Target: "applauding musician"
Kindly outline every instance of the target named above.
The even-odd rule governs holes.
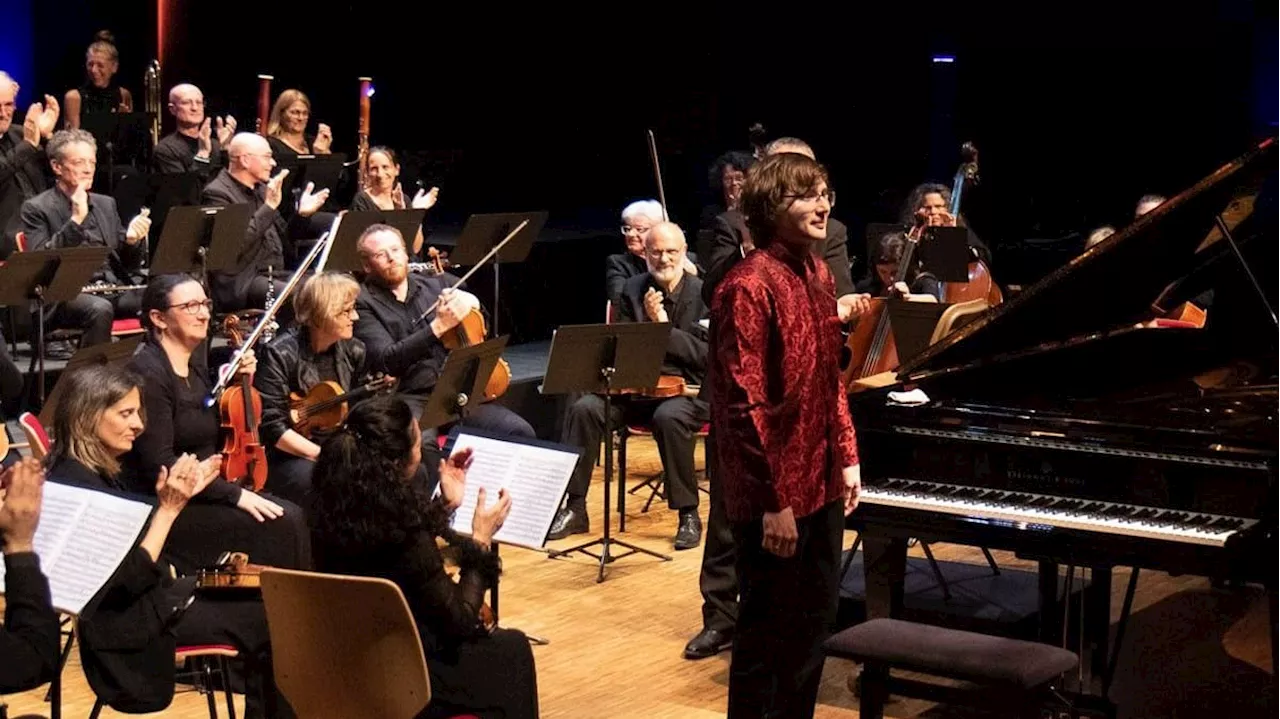
[[[329,154],[332,141],[332,130],[327,124],[320,123],[314,136],[305,135],[311,112],[311,104],[307,96],[299,90],[290,89],[282,92],[272,107],[267,128],[267,139],[279,162],[290,166],[297,155],[313,154],[318,155]]]
[[[226,165],[224,149],[234,135],[237,124],[234,117],[228,116],[214,119],[206,116],[204,97],[198,86],[183,83],[170,90],[168,108],[177,123],[175,131],[161,139],[154,148],[152,162],[155,171],[164,174],[195,172],[206,180],[218,169]]]
[[[7,258],[16,248],[16,233],[22,230],[19,210],[23,203],[46,188],[44,170],[45,154],[41,145],[50,139],[59,117],[59,104],[52,96],[46,95],[43,104],[35,101],[28,108],[22,125],[13,125],[19,86],[8,74],[0,70],[0,260]]]
[[[616,308],[619,322],[662,322],[672,324],[662,374],[678,376],[691,384],[701,384],[705,372],[707,353],[706,331],[699,324],[708,314],[701,296],[701,279],[686,274],[687,244],[682,230],[673,223],[659,223],[647,233],[646,250],[647,274],[634,276],[625,283]],[[614,402],[612,422],[651,422],[663,467],[669,506],[680,513],[674,547],[679,550],[694,548],[701,542],[702,525],[697,512],[699,501],[694,468],[694,435],[709,419],[708,403],[695,397],[679,396],[658,400],[638,399],[626,404]],[[565,427],[565,443],[585,448],[568,487],[566,503],[553,521],[548,538],[552,540],[589,531],[585,500],[605,424],[605,407],[602,397],[588,393],[571,405]]]
[[[399,182],[400,166],[393,151],[388,147],[376,146],[368,149],[366,185],[353,199],[350,209],[354,211],[387,210],[406,209],[406,198]],[[428,210],[437,203],[439,187],[432,187],[430,191],[420,189],[407,204],[409,208]],[[422,256],[423,232],[419,227],[410,254],[416,257]]]

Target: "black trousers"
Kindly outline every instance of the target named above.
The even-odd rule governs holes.
[[[764,549],[762,520],[734,524],[733,531],[738,544],[738,572],[741,584],[741,607],[734,639],[729,684],[728,719],[809,719],[813,717],[824,659],[821,644],[827,637],[836,617],[839,567],[844,522],[843,503],[837,500],[808,516],[796,520],[798,538],[794,556],[781,558]]]
[[[709,419],[709,405],[701,400],[688,397],[675,397],[662,400],[633,399],[626,402],[611,401],[612,419],[610,425],[617,427],[622,421],[651,423],[665,474],[668,504],[671,509],[695,508],[699,503],[694,466],[695,435]],[[605,430],[605,403],[599,395],[589,394],[582,396],[570,407],[564,428],[565,444],[584,448],[585,452],[577,464],[567,490],[568,504],[581,507],[588,492],[590,480]]]
[[[297,505],[305,512],[310,510],[311,486],[311,477],[315,461],[272,448],[267,452],[268,466],[268,475],[264,490]]]
[[[416,719],[443,719],[460,715],[474,715],[483,719],[534,719],[539,716],[539,706],[535,662],[528,638],[516,629],[497,629],[491,635],[465,641],[453,647],[427,651],[427,663],[431,681],[432,697],[430,704]]]
[[[222,552],[245,552],[253,563],[290,569],[310,570],[312,566],[310,533],[306,517],[301,507],[285,498],[264,493],[263,497],[280,505],[285,510],[282,517],[262,522],[236,506],[199,500],[188,503],[175,522],[165,546],[164,557],[183,575],[193,575],[200,569],[212,566]]]
[[[704,550],[699,583],[703,601],[702,611],[704,628],[724,632],[732,632],[737,622],[739,607],[739,586],[736,566],[737,554],[733,530],[725,509],[722,480],[716,471],[715,434],[711,431],[706,439],[706,457],[710,488],[708,519],[705,532]]]
[[[77,329],[83,331],[80,347],[88,347],[110,341],[113,320],[117,318],[137,318],[140,314],[142,290],[134,290],[110,297],[86,293],[78,295],[68,302],[57,303],[46,311],[46,331],[57,329]]]

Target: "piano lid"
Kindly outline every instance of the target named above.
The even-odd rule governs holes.
[[[1276,138],[1270,138],[1080,255],[1008,301],[929,347],[899,369],[898,378],[909,382],[913,375],[980,360],[986,357],[1150,319],[1153,304],[1171,284],[1187,275],[1221,248],[1211,247],[1219,237],[1214,220],[1221,213],[1229,228],[1241,221],[1229,208],[1252,207],[1250,199],[1240,200],[1241,195],[1255,195],[1266,173],[1276,170]]]

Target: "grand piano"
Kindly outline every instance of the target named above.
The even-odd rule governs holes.
[[[1270,273],[1276,268],[1275,142],[1271,137],[1027,289],[904,362],[892,386],[850,394],[864,481],[861,505],[848,519],[863,546],[867,617],[898,615],[902,611],[904,566],[909,539],[1003,549],[1040,563],[1041,639],[1060,644],[1061,566],[1092,569],[1090,605],[1101,621],[1091,629],[1093,662],[1105,698],[1118,652],[1107,652],[1111,567],[1132,567],[1266,585],[1270,596],[1273,662],[1276,652],[1277,328],[1273,311],[1274,275],[1255,285],[1247,250],[1261,250]],[[1207,323],[1202,328],[1151,326],[1150,320],[1183,299],[1210,297]],[[1139,571],[1132,572],[1122,616],[1127,618]],[[1114,649],[1124,640],[1122,619]],[[911,404],[908,390],[924,393]]]

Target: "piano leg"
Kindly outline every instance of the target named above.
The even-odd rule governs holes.
[[[879,536],[864,532],[860,536],[862,542],[866,596],[866,618],[895,618],[901,615],[904,591],[903,586],[906,566],[907,542],[905,538]]]
[[[1039,583],[1039,641],[1057,646],[1062,646],[1061,607],[1059,603],[1059,567],[1057,563],[1041,560],[1038,565]]]
[[[1104,678],[1108,667],[1110,627],[1110,604],[1112,589],[1112,567],[1091,567],[1090,572],[1090,583],[1086,595],[1087,617],[1085,628],[1089,641],[1091,655],[1090,679]]]

